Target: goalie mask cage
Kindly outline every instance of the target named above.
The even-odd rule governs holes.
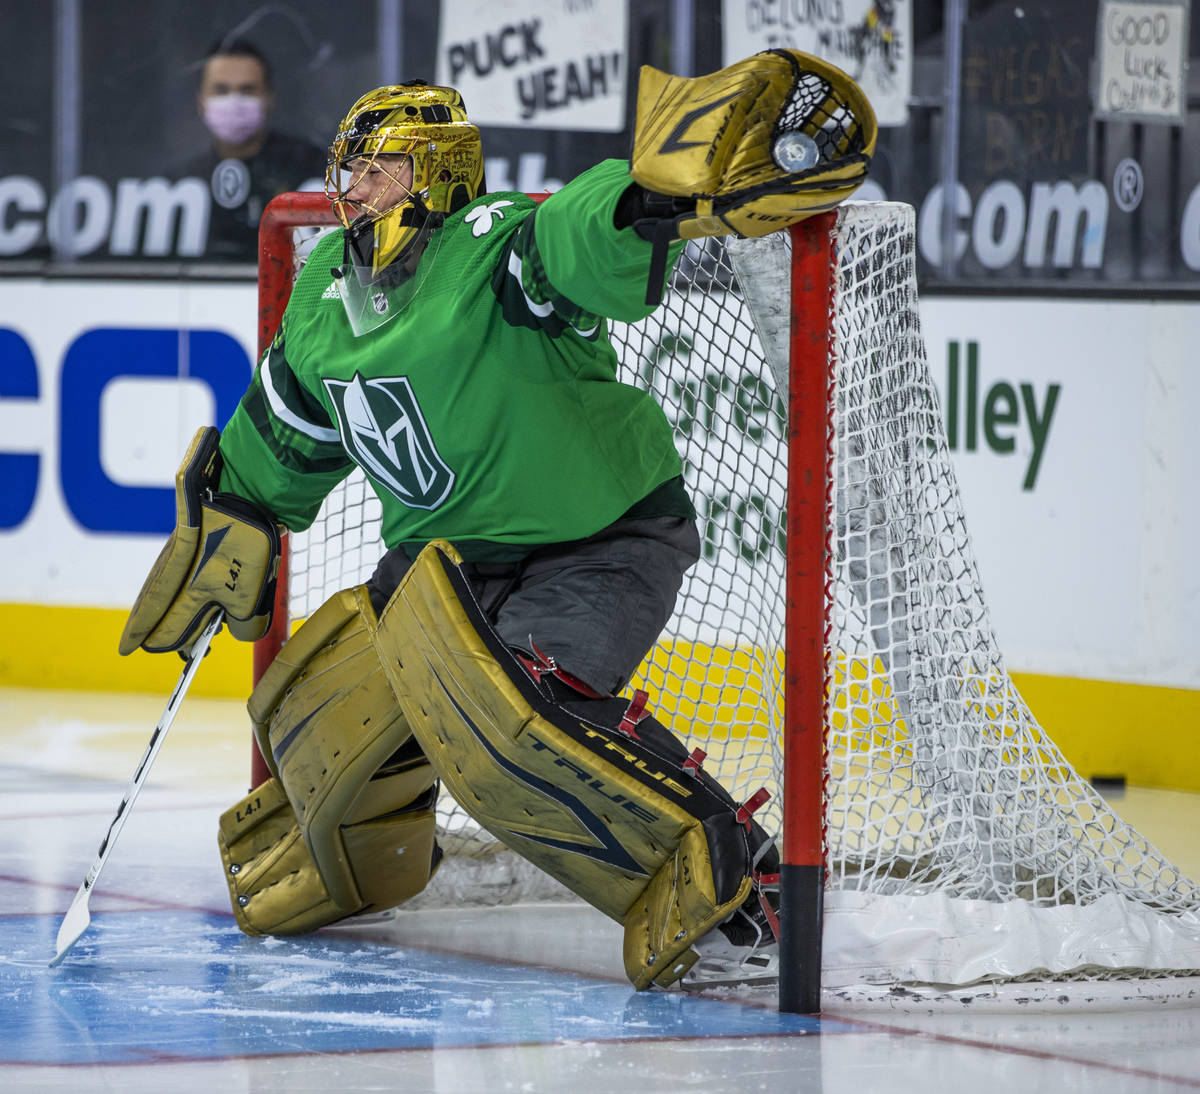
[[[642,324],[610,324],[625,381],[650,388],[671,419],[702,532],[703,557],[685,580],[675,615],[632,685],[649,690],[652,707],[741,801],[765,784],[772,796],[756,817],[782,839],[781,1008],[811,1012],[831,1003],[933,999],[949,985],[973,985],[978,997],[998,997],[997,985],[1052,981],[1052,998],[1062,1000],[1064,981],[1085,981],[1087,1001],[1198,998],[1192,977],[1200,966],[1200,891],[1081,779],[1034,719],[1009,677],[989,621],[919,326],[913,209],[894,203],[852,203],[761,240],[733,241],[684,252],[660,310]],[[377,501],[357,471],[330,496],[313,528],[292,537],[273,630],[255,649],[256,679],[293,625],[338,590],[366,579],[381,554]],[[513,900],[533,896],[538,881],[443,795],[438,818],[448,859],[429,889],[433,900]],[[293,226],[334,222],[322,194],[291,194],[273,200],[263,220],[260,265],[260,354],[270,342],[291,288]],[[266,775],[256,754],[255,782]]]

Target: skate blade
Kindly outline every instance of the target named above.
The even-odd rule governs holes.
[[[713,957],[701,957],[679,982],[682,990],[691,993],[700,992],[713,988],[724,988],[744,986],[768,986],[779,981],[779,963],[777,953],[767,956],[755,955],[746,960],[724,959]]]
[[[398,917],[400,908],[391,908],[380,911],[369,911],[356,914],[328,925],[323,929],[333,929],[345,927],[356,927],[366,925],[375,925],[392,922]]]

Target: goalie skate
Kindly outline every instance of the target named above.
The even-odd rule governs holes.
[[[779,975],[778,908],[777,874],[766,878],[760,875],[749,899],[726,920],[694,943],[692,948],[701,956],[679,982],[683,990],[697,992],[712,988],[777,982]]]

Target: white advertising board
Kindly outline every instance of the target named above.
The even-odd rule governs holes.
[[[1200,371],[1189,367],[1189,348],[1200,343],[1200,312],[1188,303],[926,298],[922,305],[924,336],[943,409],[981,575],[1002,650],[1014,670],[1200,688],[1200,576],[1190,555],[1200,536],[1195,470],[1200,466],[1200,436],[1191,419],[1200,399]],[[128,608],[170,530],[172,479],[180,457],[196,426],[228,416],[248,381],[256,342],[254,286],[8,280],[0,310],[0,602]]]
[[[1200,577],[1186,557],[1200,530],[1194,471],[1200,464],[1200,437],[1188,422],[1200,393],[1200,373],[1188,366],[1188,348],[1200,334],[1200,314],[1187,303],[931,299],[922,302],[922,323],[933,375],[940,390],[948,431],[957,418],[957,440],[951,445],[976,555],[1001,649],[1017,670],[1189,687],[1200,687]],[[952,357],[958,360],[957,408],[947,397]],[[1014,393],[1015,422],[1002,421],[998,411],[1008,410],[1005,387]],[[974,384],[968,382],[967,365],[975,364]]]
[[[769,48],[788,47],[810,53],[842,69],[859,83],[874,108],[880,125],[901,126],[907,122],[913,60],[911,0],[897,0],[885,6],[869,0],[838,0],[832,3],[814,3],[810,0],[722,0],[723,64],[727,65]]]
[[[624,0],[442,0],[438,35],[437,80],[461,90],[471,120],[480,125],[567,130],[618,132],[625,126],[625,89],[628,72],[627,39],[628,11]]]
[[[170,526],[174,472],[196,428],[228,416],[250,379],[256,339],[255,288],[250,285],[190,285],[8,280],[0,304],[0,465],[9,460],[0,515],[0,602],[128,608],[162,546]]]

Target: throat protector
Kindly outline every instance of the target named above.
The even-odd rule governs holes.
[[[394,263],[377,272],[373,270],[374,236],[381,223],[364,217],[343,232],[343,264],[330,271],[353,333],[357,338],[378,329],[403,312],[415,297],[436,259],[442,235],[436,231],[444,221],[443,215],[427,211],[405,259]],[[416,209],[410,205],[405,211]]]

